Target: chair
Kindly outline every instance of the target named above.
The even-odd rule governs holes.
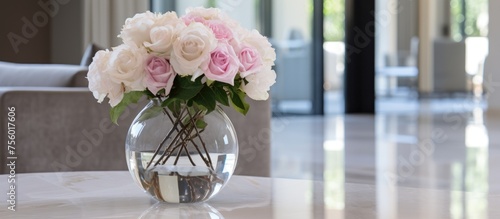
[[[450,39],[436,39],[434,42],[434,64],[433,68],[434,72],[434,90],[437,92],[451,93],[456,92],[467,92],[467,75],[465,67],[466,59],[466,48],[465,41],[459,42],[455,42]]]
[[[80,65],[81,66],[89,66],[92,62],[94,56],[98,51],[102,49],[98,46],[94,44],[89,44],[84,52],[84,53],[81,60]]]
[[[376,76],[384,80],[388,87],[387,92],[386,92],[388,96],[393,96],[396,92],[401,83],[408,87],[412,93],[418,93],[418,70],[417,66],[419,49],[419,41],[418,37],[411,37],[410,51],[398,51],[398,55],[391,55],[387,54],[385,57],[385,66],[381,67],[376,70]]]
[[[293,113],[302,112],[305,106],[307,111],[307,102],[309,102],[312,97],[312,89],[310,85],[312,84],[311,63],[311,57],[310,53],[311,47],[311,43],[306,41],[299,30],[293,28],[288,34],[288,38],[283,41],[273,41],[273,47],[275,48],[276,52],[275,70],[277,75],[276,83],[271,89],[271,93],[273,97],[276,109],[273,111],[278,112]],[[299,107],[290,110],[283,107],[288,103],[299,103]]]

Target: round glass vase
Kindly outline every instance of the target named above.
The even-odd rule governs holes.
[[[206,201],[216,195],[225,185],[233,174],[236,165],[238,154],[238,144],[235,130],[230,120],[220,107],[207,114],[205,110],[195,106],[188,106],[184,104],[172,104],[168,107],[162,107],[160,99],[151,99],[149,104],[137,115],[129,129],[126,141],[126,152],[128,169],[137,184],[146,192],[159,201],[171,203],[193,203]]]

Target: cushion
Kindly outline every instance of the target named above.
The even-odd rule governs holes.
[[[63,87],[86,86],[86,81],[85,76],[87,71],[87,67],[76,65],[48,64],[23,64],[4,62],[0,62],[0,86],[15,86],[38,87]]]

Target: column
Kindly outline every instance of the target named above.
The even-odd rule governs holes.
[[[346,14],[345,27],[346,32],[345,40],[346,44],[345,53],[345,61],[346,65],[345,70],[344,90],[345,104],[345,114],[351,114],[360,113],[371,114],[375,114],[375,43],[376,25],[374,16],[375,10],[375,0],[353,0],[351,1],[346,1],[346,6],[345,16]]]
[[[498,8],[500,8],[500,1],[496,0],[489,0],[489,29],[488,33],[489,43],[489,54],[487,58],[485,63],[484,80],[484,89],[488,96],[488,112],[496,112],[500,113],[500,98],[497,97],[500,93],[500,49],[500,13],[497,12]]]
[[[436,4],[435,0],[420,0],[419,3],[419,59],[418,64],[419,72],[418,79],[419,93],[426,94],[433,92],[433,78],[434,74],[433,69],[433,41],[436,35],[436,13],[435,8]]]

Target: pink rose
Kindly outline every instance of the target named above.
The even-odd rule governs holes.
[[[215,50],[211,52],[210,56],[210,60],[204,64],[202,69],[205,73],[206,77],[211,80],[223,82],[234,85],[234,79],[239,70],[240,64],[238,58],[233,49],[230,45],[226,43],[220,42]]]
[[[276,54],[274,49],[266,37],[262,36],[257,30],[254,30],[250,31],[243,31],[242,36],[241,42],[242,44],[250,46],[256,49],[262,61],[263,69],[267,71],[267,70],[271,69],[274,64],[274,62],[276,58]]]
[[[153,56],[148,59],[147,64],[146,70],[147,74],[145,82],[147,87],[152,93],[156,95],[161,89],[165,89],[165,95],[168,95],[172,87],[176,74],[170,64],[166,59]]]
[[[263,68],[262,59],[258,52],[255,48],[250,46],[244,45],[240,50],[238,53],[238,57],[241,64],[240,68],[239,69],[241,77],[245,78],[249,75],[254,74],[260,72]]]
[[[219,20],[210,20],[205,23],[211,30],[212,30],[215,35],[216,39],[221,40],[229,40],[233,39],[233,33],[231,30],[223,21]]]

